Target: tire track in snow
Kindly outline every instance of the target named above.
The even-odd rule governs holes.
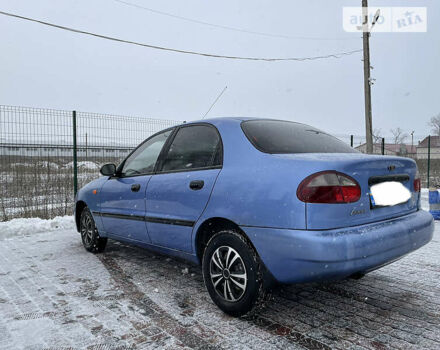
[[[185,345],[191,348],[222,348],[217,344],[211,344],[206,341],[182,325],[141,291],[139,289],[132,281],[129,275],[126,274],[113,257],[107,254],[100,254],[98,257],[110,274],[114,281],[116,288],[123,291],[125,296],[129,298],[131,303],[144,312],[156,325],[158,327],[162,329]],[[203,325],[199,325],[203,330]]]

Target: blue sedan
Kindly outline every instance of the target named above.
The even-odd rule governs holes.
[[[104,251],[108,238],[131,243],[201,264],[206,287],[215,304],[226,313],[235,316],[244,315],[259,306],[272,282],[293,283],[357,277],[394,261],[426,244],[433,238],[433,216],[420,209],[420,180],[415,162],[409,158],[364,155],[319,129],[299,123],[269,119],[235,118],[219,118],[184,124],[164,130],[146,139],[118,167],[108,163],[101,168],[102,177],[89,183],[77,193],[75,208],[75,218],[85,249],[92,252]],[[400,202],[378,205],[378,185],[401,189]]]

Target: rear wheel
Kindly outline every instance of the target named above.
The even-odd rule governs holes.
[[[88,207],[85,207],[81,213],[80,222],[80,231],[83,245],[86,250],[91,252],[96,253],[102,252],[105,248],[107,243],[107,238],[101,238],[96,227],[93,217]]]
[[[223,311],[232,316],[241,316],[251,312],[261,305],[265,293],[263,283],[261,263],[253,247],[248,243],[244,237],[234,231],[225,230],[218,233],[213,236],[208,243],[204,253],[202,265],[204,281],[207,289],[214,303]]]

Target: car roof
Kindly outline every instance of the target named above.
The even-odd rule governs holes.
[[[240,123],[243,121],[251,119],[258,119],[258,118],[238,117],[212,117],[214,118],[194,120],[184,123],[185,124],[205,123],[216,124],[221,122]]]
[[[294,123],[298,123],[297,122],[275,118],[270,118],[248,117],[214,117],[214,118],[195,120],[183,123],[182,125],[194,124],[199,123],[209,123],[215,125],[221,123],[228,123],[235,124],[250,120],[268,120],[281,121],[285,121]]]
[[[266,120],[281,121],[293,123],[303,125],[310,126],[299,122],[288,120],[276,118],[271,118],[249,117],[214,117],[214,118],[195,120],[187,122],[185,122],[177,126],[193,124],[200,123],[207,123],[211,124],[215,126],[219,124],[239,124],[244,121],[253,120]]]

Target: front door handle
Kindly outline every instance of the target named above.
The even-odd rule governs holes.
[[[131,187],[131,191],[134,192],[138,192],[140,189],[141,185],[139,184],[133,184]]]
[[[193,180],[195,181],[191,181],[189,186],[190,188],[190,189],[194,190],[198,190],[202,189],[204,185],[204,181],[202,180]]]

